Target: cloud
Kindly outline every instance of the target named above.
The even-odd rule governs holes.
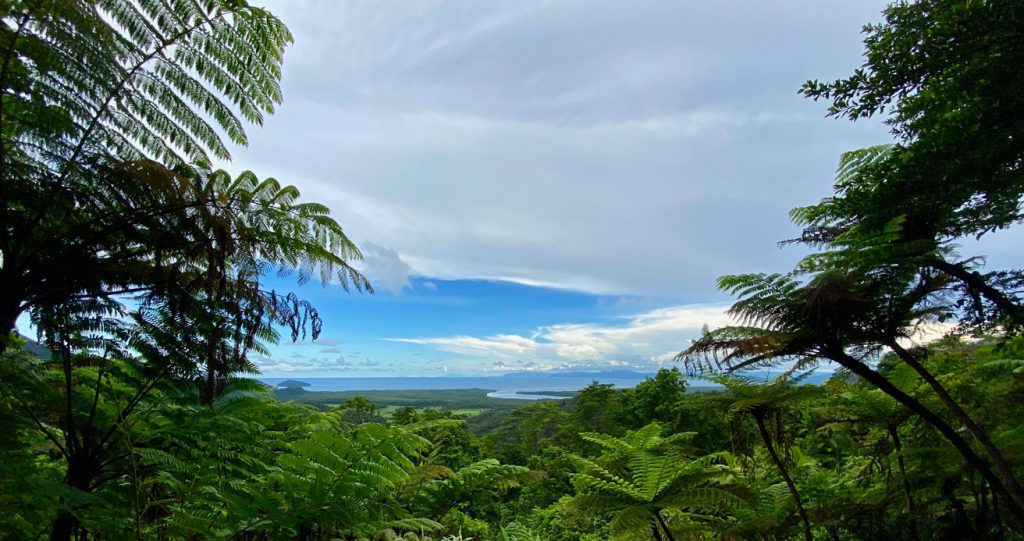
[[[506,334],[479,337],[462,335],[445,337],[390,338],[389,341],[431,346],[439,350],[482,359],[501,359],[492,364],[492,369],[511,369],[517,361],[522,367],[540,370],[583,365],[651,367],[663,364],[687,345],[689,339],[698,336],[704,324],[715,327],[731,324],[726,305],[687,305],[656,309],[606,323],[568,323],[539,327],[529,336]]]
[[[345,372],[355,370],[354,366],[341,355],[333,357],[313,357],[309,358],[293,355],[287,360],[277,360],[270,357],[261,357],[254,360],[263,373],[314,373],[318,374],[334,372]]]
[[[603,297],[598,298],[597,302],[598,308],[619,308],[636,309],[650,306],[656,303],[654,299],[646,297],[625,297],[622,296],[613,298]]]
[[[671,350],[650,357],[651,361],[660,365],[665,364],[673,360],[679,352],[679,350]]]
[[[320,349],[320,353],[341,353],[341,348],[337,346],[329,346],[331,347],[327,347]]]
[[[724,273],[788,268],[801,254],[778,251],[774,242],[794,235],[786,211],[827,195],[840,152],[891,139],[879,121],[851,123],[824,119],[825,107],[799,97],[795,91],[806,78],[832,79],[849,73],[861,63],[861,25],[877,18],[884,1],[813,3],[791,0],[735,6],[717,1],[698,4],[659,0],[637,4],[537,0],[423,4],[415,8],[386,2],[318,2],[314,0],[267,0],[297,36],[284,66],[284,104],[235,156],[239,165],[298,185],[306,198],[325,203],[366,254],[366,273],[384,289],[397,292],[409,286],[408,273],[440,278],[492,278],[614,295],[655,295],[695,301],[719,301],[713,279]]]
[[[480,338],[469,336],[462,336],[431,338],[395,338],[387,339],[388,341],[437,346],[440,350],[467,355],[507,357],[531,352],[537,350],[538,344],[534,339],[515,335],[506,334]]]
[[[899,342],[902,347],[908,347],[921,346],[941,339],[947,336],[956,330],[958,322],[952,321],[942,322],[932,321],[919,323],[915,326],[913,331],[908,338],[900,339]]]
[[[399,293],[403,288],[410,287],[409,278],[411,268],[399,255],[394,249],[381,246],[371,242],[363,242],[361,248],[363,255],[362,270],[369,279],[393,293]]]
[[[334,337],[327,337],[321,336],[315,340],[309,339],[304,339],[293,342],[289,340],[288,341],[284,341],[282,345],[289,347],[326,346],[339,346],[346,343],[345,339]]]

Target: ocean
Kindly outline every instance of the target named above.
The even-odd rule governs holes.
[[[530,400],[562,397],[532,394],[520,394],[526,392],[533,393],[545,391],[578,391],[596,380],[602,383],[611,383],[617,388],[632,388],[648,376],[640,374],[628,378],[618,377],[606,378],[599,375],[589,376],[540,376],[518,375],[469,377],[453,376],[423,377],[334,377],[256,378],[265,383],[274,386],[289,379],[308,383],[306,391],[358,391],[381,390],[434,390],[457,389],[486,389],[492,391],[487,395],[498,398],[512,398]]]
[[[530,400],[560,398],[564,397],[540,394],[522,394],[527,393],[541,393],[545,391],[577,391],[597,381],[603,384],[613,384],[617,389],[631,388],[654,374],[625,371],[613,371],[601,373],[570,372],[538,374],[518,373],[494,376],[345,377],[256,378],[269,385],[275,386],[284,381],[291,379],[310,384],[304,388],[308,391],[371,391],[406,390],[487,389],[490,397]],[[821,371],[812,374],[804,383],[820,384],[827,380],[833,373]],[[766,379],[779,375],[780,371],[749,371],[745,375]],[[716,387],[719,385],[697,378],[689,378],[690,387]]]

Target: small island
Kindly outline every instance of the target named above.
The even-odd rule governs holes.
[[[311,384],[301,381],[288,379],[279,383],[274,387],[278,390],[282,391],[303,392],[305,391],[304,387],[309,387]]]

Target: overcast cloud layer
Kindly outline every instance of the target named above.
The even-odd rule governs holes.
[[[877,19],[882,1],[681,2],[677,0],[642,2],[415,2],[284,0],[266,4],[288,24],[297,38],[286,59],[283,106],[236,156],[234,164],[298,185],[308,197],[328,203],[351,236],[370,250],[373,277],[389,288],[403,287],[406,273],[453,278],[494,278],[598,292],[655,295],[701,302],[722,300],[712,282],[721,273],[787,268],[797,255],[777,250],[775,242],[794,233],[786,218],[787,209],[826,196],[839,152],[888,140],[881,126],[823,119],[825,107],[796,95],[802,80],[845,76],[861,63],[860,26]]]

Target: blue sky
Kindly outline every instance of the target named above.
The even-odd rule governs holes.
[[[269,358],[258,360],[266,375],[438,375],[569,368],[653,368],[664,365],[704,324],[721,325],[728,299],[714,288],[720,274],[789,270],[802,254],[775,244],[798,233],[787,219],[788,209],[827,197],[840,152],[892,140],[879,118],[854,123],[825,117],[826,106],[797,95],[804,80],[845,77],[862,63],[861,26],[878,19],[883,0],[799,0],[710,2],[561,0],[397,1],[267,0],[263,3],[290,26],[296,41],[286,54],[282,86],[285,102],[223,167],[235,172],[246,168],[297,186],[305,198],[327,204],[366,257],[359,267],[377,284],[377,295],[344,294],[335,286],[304,285],[296,291],[317,306],[326,321],[322,345],[279,345]],[[964,255],[987,254],[994,265],[1021,265],[1019,229],[964,248]]]
[[[491,280],[447,280],[410,275],[407,285],[397,292],[384,287],[374,294],[348,293],[336,285],[298,284],[288,278],[271,277],[268,285],[279,290],[290,290],[313,302],[325,321],[323,333],[317,341],[301,340],[292,344],[286,335],[269,357],[257,359],[267,377],[297,375],[309,376],[472,375],[559,369],[619,369],[650,370],[669,365],[669,358],[705,323],[720,321],[722,305],[688,306],[683,309],[669,299],[599,294]]]

